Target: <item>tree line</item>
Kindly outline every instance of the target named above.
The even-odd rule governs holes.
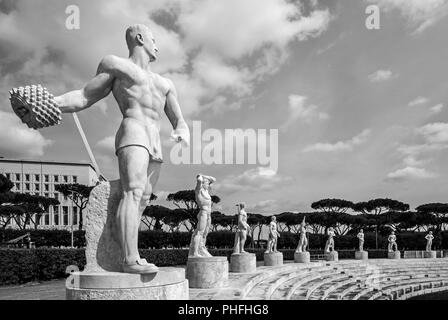
[[[325,234],[328,228],[333,227],[337,236],[357,233],[361,228],[366,232],[373,232],[377,235],[388,233],[392,229],[398,232],[403,231],[411,231],[424,232],[430,230],[436,233],[446,230],[448,222],[448,203],[429,203],[418,206],[415,210],[410,210],[410,205],[397,200],[385,198],[379,198],[361,202],[354,202],[342,199],[322,199],[311,204],[312,212],[283,212],[278,214],[274,213],[268,216],[255,213],[248,213],[249,234],[252,240],[261,240],[263,228],[270,223],[270,216],[275,215],[281,232],[298,233],[300,224],[305,217],[309,228],[309,232],[316,234]],[[194,190],[183,190],[168,195],[166,200],[171,203],[174,208],[151,204],[144,210],[142,218],[142,226],[150,230],[164,230],[170,232],[178,232],[183,229],[190,233],[196,228],[199,209],[195,200]],[[50,206],[60,204],[56,199],[14,193],[10,191],[13,185],[6,177],[0,175],[0,227],[5,228],[10,220],[14,219],[20,227],[26,227],[26,222],[31,220],[34,215],[38,216],[43,214]],[[57,190],[65,196],[71,199],[80,211],[80,228],[82,231],[82,212],[86,208],[92,187],[77,184],[73,185],[56,185]],[[212,211],[212,231],[236,231],[237,225],[237,215],[226,214],[219,211]],[[212,195],[212,206],[221,202],[220,196]],[[157,196],[153,195],[151,201],[157,200]]]

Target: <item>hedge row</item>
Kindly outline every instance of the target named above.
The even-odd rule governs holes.
[[[31,282],[66,278],[66,268],[69,266],[77,266],[79,270],[83,270],[86,262],[84,249],[0,249],[0,285],[13,285]],[[159,250],[140,250],[141,257],[161,267],[186,265],[188,257],[188,250],[184,249],[178,250]],[[209,249],[210,253],[214,256],[226,256],[229,260],[232,253],[232,249]],[[340,259],[354,259],[354,250],[340,250],[339,255]],[[387,257],[387,252],[383,250],[369,252],[370,258],[383,258]],[[284,255],[284,260],[294,260],[294,250],[280,250]],[[256,254],[258,261],[263,261],[264,250],[249,250],[248,251]],[[311,255],[323,254],[322,250],[310,250]]]
[[[47,247],[53,247],[62,248],[71,246],[71,232],[64,230],[30,230],[24,231],[7,229],[9,230],[0,230],[0,243],[5,243],[10,240],[17,238],[27,233],[30,233],[31,241],[35,243],[36,248]],[[142,231],[139,235],[139,247],[147,249],[180,248],[185,248],[189,246],[191,239],[191,233],[185,232],[175,232],[173,233],[161,231]],[[233,247],[235,234],[228,231],[210,232],[207,238],[207,246],[213,248],[229,248]],[[85,235],[85,231],[74,231],[74,246],[78,248],[82,248],[86,246]],[[250,243],[251,239],[249,236],[247,242]]]
[[[37,248],[44,247],[70,247],[71,243],[71,235],[69,231],[61,230],[31,230],[27,231],[9,230],[0,230],[0,243],[16,238],[28,232],[31,234],[31,239],[35,244]],[[139,237],[139,247],[145,249],[182,248],[188,248],[191,238],[191,233],[183,232],[178,232],[172,233],[160,231],[141,231]],[[404,250],[423,250],[426,246],[425,233],[409,232],[405,232],[397,234],[397,241],[399,249]],[[207,241],[208,248],[232,248],[234,243],[234,233],[228,231],[210,232]],[[355,249],[358,245],[358,240],[355,235],[335,236],[335,246],[337,250],[344,249]],[[278,247],[288,249],[295,249],[298,243],[299,237],[297,234],[283,232],[279,238]],[[309,245],[311,249],[323,249],[325,246],[326,236],[319,234],[308,234],[309,240]],[[435,235],[433,243],[434,249],[448,249],[448,232],[446,231]],[[85,231],[74,231],[74,246],[80,248],[85,247]],[[365,249],[371,249],[376,248],[375,233],[365,233]],[[378,248],[383,249],[387,248],[387,236],[378,234]],[[250,237],[248,237],[247,246],[251,243]]]

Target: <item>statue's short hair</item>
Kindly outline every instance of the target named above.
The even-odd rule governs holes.
[[[129,49],[133,48],[135,45],[135,39],[138,34],[142,34],[151,32],[151,30],[146,25],[142,24],[136,24],[128,27],[126,31],[126,39],[127,45]]]

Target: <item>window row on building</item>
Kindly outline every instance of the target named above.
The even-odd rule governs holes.
[[[16,183],[24,182],[37,184],[44,183],[53,183],[57,184],[59,183],[66,184],[71,183],[75,184],[78,183],[78,176],[62,175],[39,174],[35,174],[25,173],[26,174],[18,173],[5,173],[6,177],[13,182],[18,182]]]
[[[72,207],[72,211],[71,213],[68,206],[60,206],[62,207],[55,206],[53,208],[53,212],[48,213],[44,213],[37,222],[38,225],[43,226],[70,226],[72,225],[77,226],[79,222],[79,212],[77,207]],[[32,222],[28,222],[29,225]]]

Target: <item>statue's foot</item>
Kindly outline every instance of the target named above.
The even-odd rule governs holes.
[[[123,263],[123,271],[124,273],[137,274],[149,274],[156,273],[159,271],[158,267],[153,264],[149,264],[146,260],[147,259],[138,259],[134,263],[128,264],[130,263]]]
[[[243,250],[242,249],[241,254],[249,254],[249,253]]]

